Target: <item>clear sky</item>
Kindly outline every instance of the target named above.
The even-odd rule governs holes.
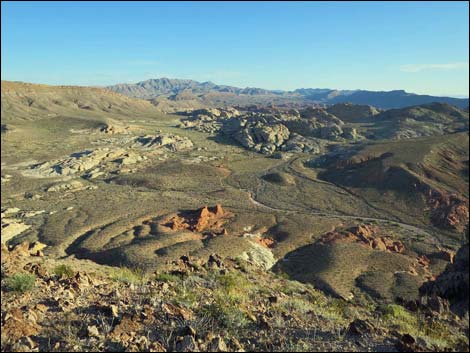
[[[469,2],[274,2],[218,2],[182,3],[145,2],[17,2],[1,1],[1,79],[53,84],[104,85],[162,77],[187,78],[224,84],[272,89],[293,89],[302,87],[381,90],[404,89],[410,92],[440,95],[469,96]]]

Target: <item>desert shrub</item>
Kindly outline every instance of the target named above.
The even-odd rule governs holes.
[[[223,275],[214,274],[211,279],[211,286],[213,289],[213,302],[209,305],[202,307],[202,314],[215,319],[220,325],[230,330],[235,331],[247,326],[249,322],[246,312],[242,308],[249,299],[251,291],[254,289],[250,282],[240,274],[231,273]]]
[[[242,272],[247,272],[246,261],[244,260],[240,257],[236,257],[234,260],[234,261],[238,267],[239,267]]]
[[[280,285],[276,286],[276,289],[287,295],[291,295],[300,291],[303,291],[305,288],[304,284],[294,280],[290,280],[288,279],[288,275],[283,272],[279,277],[283,279],[283,280]]]
[[[65,277],[69,278],[73,276],[74,275],[74,271],[70,266],[63,264],[56,266],[53,271],[55,275],[56,275],[59,277],[65,276]]]
[[[452,332],[449,328],[449,326],[442,322],[434,320],[427,320],[421,313],[411,313],[401,306],[393,304],[383,306],[379,308],[383,315],[382,318],[388,324],[397,327],[397,329],[403,333],[409,333],[424,340],[428,344],[439,349],[448,348],[458,351],[461,347],[463,342],[468,342],[468,338],[464,335],[458,332]]]
[[[183,283],[175,288],[175,293],[171,301],[176,304],[182,305],[189,308],[196,306],[200,302],[201,294],[194,290],[192,286],[187,286]]]
[[[308,301],[302,298],[298,298],[294,297],[292,298],[288,298],[284,300],[281,301],[279,306],[282,311],[283,312],[287,314],[290,313],[295,313],[299,314],[304,315],[309,312],[314,310],[314,306]]]
[[[246,291],[250,285],[246,278],[239,274],[229,273],[230,274],[218,275],[216,279],[218,285],[218,289],[224,291],[230,295],[237,295],[241,293]]]
[[[249,321],[246,313],[242,311],[238,303],[230,300],[227,300],[219,293],[215,295],[214,300],[211,304],[203,307],[201,311],[203,315],[212,318],[218,322],[220,326],[224,327],[230,330],[235,331],[248,325]]]
[[[167,273],[161,273],[163,274],[158,274],[155,276],[155,280],[157,281],[164,282],[178,282],[180,279],[180,277],[176,275],[174,275]]]
[[[113,271],[111,275],[111,279],[129,284],[142,284],[146,281],[146,276],[144,271],[140,269],[131,269],[126,267],[122,267]]]
[[[468,347],[468,338],[465,334],[457,332],[453,332],[446,323],[440,321],[434,320],[423,322],[420,327],[420,331],[418,335],[429,344],[433,345],[441,349],[444,348],[450,348],[455,351],[462,351],[463,347]]]
[[[399,331],[414,334],[416,334],[417,330],[419,327],[418,322],[418,318],[412,314],[403,307],[399,305],[393,304],[385,305],[379,308],[382,314],[382,319],[388,324],[396,327]]]
[[[34,288],[36,277],[34,274],[26,273],[17,273],[8,278],[6,282],[7,288],[8,288],[13,291],[21,293],[24,293]]]

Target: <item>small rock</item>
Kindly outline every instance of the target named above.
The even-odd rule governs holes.
[[[49,308],[45,305],[40,303],[38,304],[36,304],[35,309],[42,313],[46,312],[48,309]]]
[[[215,337],[211,342],[209,346],[209,351],[214,352],[227,352],[228,350],[228,349],[224,340],[219,336],[217,337]]]
[[[199,350],[196,342],[193,336],[187,335],[183,337],[179,337],[177,342],[176,345],[176,351],[181,352],[198,352]]]
[[[149,352],[166,352],[166,350],[162,344],[160,342],[156,341],[151,343],[150,342],[149,348]]]
[[[100,335],[98,330],[96,326],[94,325],[87,327],[87,332],[89,337],[99,337]]]
[[[29,247],[30,254],[35,255],[33,254],[37,254],[38,251],[42,251],[47,245],[42,243],[38,241],[34,241],[36,242],[31,243]]]
[[[13,344],[12,351],[16,352],[20,352],[37,351],[37,344],[29,337],[21,337],[20,339]]]
[[[362,336],[362,335],[367,334],[369,334],[375,331],[375,329],[373,325],[367,321],[365,320],[357,319],[350,323],[349,328],[350,329],[348,329],[350,333]]]
[[[110,305],[109,308],[112,316],[116,318],[117,316],[118,318],[118,307],[115,305]]]
[[[279,298],[276,296],[270,296],[268,299],[270,303],[277,303]]]

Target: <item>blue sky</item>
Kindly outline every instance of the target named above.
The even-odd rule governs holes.
[[[293,89],[302,87],[381,90],[404,89],[410,92],[440,95],[469,96],[469,11],[467,2],[258,2],[190,3],[140,2],[1,2],[1,79],[53,84],[104,85],[125,82],[134,82],[157,77],[187,78],[224,84],[275,89]]]

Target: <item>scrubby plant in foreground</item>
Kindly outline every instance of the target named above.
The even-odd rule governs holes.
[[[74,275],[74,271],[70,266],[63,264],[59,265],[54,268],[54,274],[58,276],[59,277],[65,277],[69,278],[73,276]]]
[[[29,291],[34,288],[36,277],[34,274],[24,273],[18,273],[11,276],[11,277],[6,280],[6,284],[9,289],[16,292],[23,293]]]
[[[144,283],[146,279],[146,275],[144,271],[139,269],[132,269],[124,267],[122,267],[113,271],[112,275],[111,273],[111,278],[116,281],[123,282],[129,284],[142,284]]]

